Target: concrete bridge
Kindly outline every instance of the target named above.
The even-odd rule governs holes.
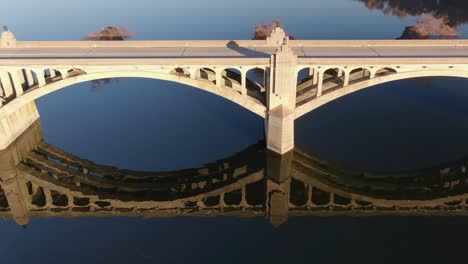
[[[278,27],[266,41],[126,41],[30,42],[18,42],[11,31],[3,31],[0,42],[0,149],[4,149],[40,117],[33,100],[77,83],[108,78],[131,77],[151,78],[181,83],[220,96],[249,110],[265,119],[266,142],[269,149],[282,155],[294,148],[294,120],[327,103],[351,93],[387,82],[410,78],[431,76],[468,77],[468,40],[429,40],[419,41],[388,40],[330,41],[288,40],[283,31]]]
[[[266,150],[261,142],[229,157],[199,168],[167,172],[149,172],[126,170],[98,164],[63,151],[43,141],[39,122],[35,122],[30,128],[6,149],[0,152],[0,217],[13,218],[19,225],[26,225],[30,218],[43,217],[120,216],[161,217],[192,216],[208,216],[265,217],[275,226],[282,224],[291,216],[328,216],[343,215],[362,216],[385,215],[468,215],[468,159],[417,171],[384,174],[346,168],[329,163],[298,149],[281,156]]]

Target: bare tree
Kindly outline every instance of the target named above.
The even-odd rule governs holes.
[[[270,36],[272,32],[276,27],[281,27],[284,31],[284,27],[283,24],[278,20],[276,19],[271,21],[268,25],[264,24],[260,24],[255,27],[255,30],[253,38],[255,40],[264,40],[269,36]],[[290,34],[285,31],[287,36],[289,36],[290,40],[295,38]]]

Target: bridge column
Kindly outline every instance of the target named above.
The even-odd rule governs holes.
[[[4,94],[4,98],[7,98],[13,95],[14,91],[11,81],[10,76],[8,73],[9,72],[1,72],[0,75],[1,82],[3,89]]]
[[[25,72],[26,79],[27,83],[26,81],[28,87],[31,87],[35,85],[35,81],[31,70],[30,69],[26,69],[24,70]]]
[[[222,82],[223,81],[222,74],[222,70],[216,69],[215,70],[216,78],[215,83],[216,81],[216,86],[221,87],[223,85]]]
[[[42,87],[46,85],[45,74],[45,70],[43,69],[35,69],[33,70],[37,77],[38,81],[39,88],[40,87]]]
[[[344,74],[344,79],[343,86],[347,86],[349,85],[350,73],[349,71],[345,71]]]
[[[17,70],[19,71],[12,71],[11,74],[10,72],[13,85],[15,91],[16,97],[20,97],[23,93],[23,83],[21,79],[22,75],[22,70]]]
[[[247,70],[243,69],[241,69],[241,94],[243,95],[247,95]]]
[[[313,78],[312,82],[313,80],[313,85],[317,85],[318,83],[318,71],[315,67],[313,70]]]
[[[49,77],[51,78],[55,78],[56,77],[56,73],[54,69],[49,69]]]
[[[62,79],[66,79],[68,74],[68,70],[66,69],[57,69],[57,71],[59,71],[61,75]]]
[[[265,127],[267,142],[267,148],[277,153],[282,154],[286,153],[294,148],[294,113],[296,102],[297,79],[296,75],[297,61],[297,57],[287,44],[287,37],[284,43],[271,58],[270,82],[267,88],[267,98],[268,114],[265,123]]]
[[[319,70],[318,73],[317,87],[317,91],[316,96],[319,97],[322,95],[323,84],[324,72],[325,71]]]

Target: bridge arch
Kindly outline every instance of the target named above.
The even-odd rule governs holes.
[[[299,118],[304,115],[330,102],[347,95],[361,90],[374,87],[381,84],[400,80],[423,77],[453,77],[468,78],[468,71],[464,70],[453,70],[429,69],[417,71],[403,72],[398,72],[391,68],[387,69],[393,73],[386,75],[377,75],[373,78],[358,82],[329,92],[305,103],[297,107],[295,113],[295,119]]]
[[[118,70],[99,72],[92,72],[86,73],[85,70],[74,68],[72,72],[65,71],[68,76],[71,72],[71,77],[65,78],[55,76],[56,81],[48,83],[41,87],[36,86],[23,94],[20,98],[14,100],[0,108],[0,115],[4,114],[8,115],[13,113],[18,109],[37,99],[55,91],[80,83],[102,79],[119,78],[144,78],[161,80],[179,83],[186,85],[217,95],[237,104],[258,115],[265,118],[266,114],[266,106],[260,101],[248,96],[245,96],[235,91],[216,86],[214,82],[207,82],[204,77],[193,78],[189,75],[185,74],[187,70],[183,68],[175,68],[170,70],[166,73],[141,70]],[[210,78],[209,73],[215,71],[211,69],[203,67],[204,68],[197,68],[197,72],[205,68],[206,77]],[[64,72],[52,70],[49,73],[53,71],[54,73],[58,72],[64,77]],[[182,74],[170,74],[173,72],[180,72],[182,69]]]

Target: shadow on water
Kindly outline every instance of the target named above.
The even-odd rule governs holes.
[[[97,164],[63,151],[43,141],[40,123],[36,123],[8,148],[0,153],[0,216],[14,219],[19,225],[27,225],[30,218],[42,217],[125,216],[162,217],[193,216],[266,217],[273,226],[283,225],[291,216],[364,216],[387,215],[403,216],[416,215],[468,215],[468,159],[414,171],[381,173],[339,166],[321,159],[298,148],[282,156],[266,151],[263,142],[253,145],[234,155],[199,168],[160,172],[133,171]]]

